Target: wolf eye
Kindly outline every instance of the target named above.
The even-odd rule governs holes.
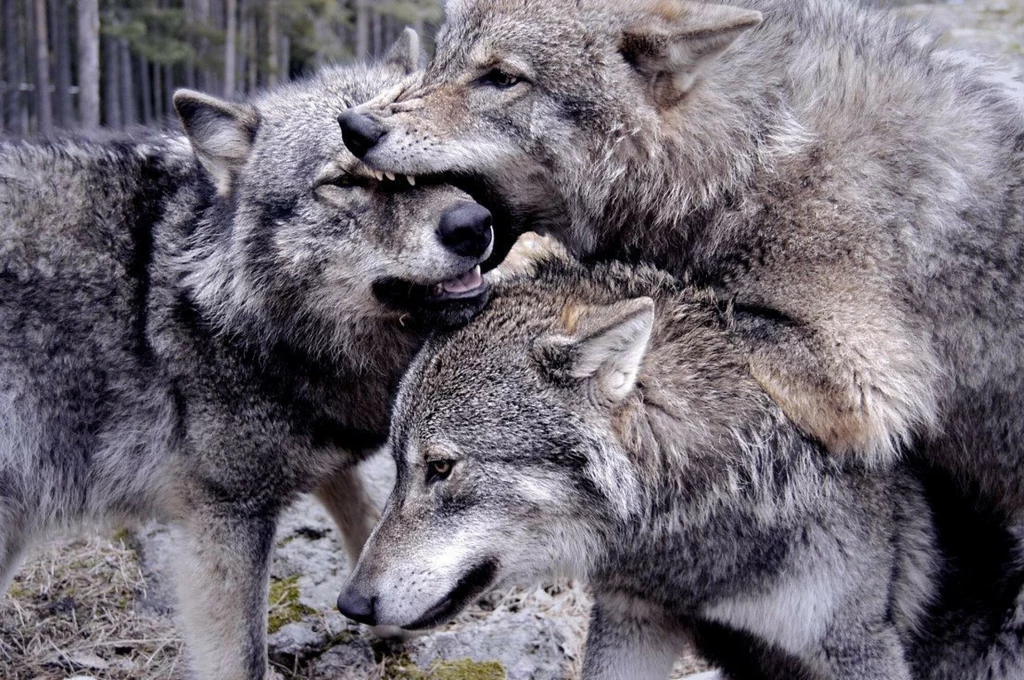
[[[522,78],[509,73],[503,69],[495,68],[483,77],[483,82],[501,89],[509,89],[522,81]]]
[[[427,482],[443,481],[449,477],[453,468],[453,462],[448,460],[435,460],[427,463]]]
[[[341,174],[326,176],[317,179],[316,188],[331,186],[342,188],[347,188],[366,184],[365,180],[346,173]]]

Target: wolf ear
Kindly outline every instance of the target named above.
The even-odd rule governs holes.
[[[693,87],[702,69],[723,53],[743,32],[760,24],[762,20],[762,13],[731,6],[681,0],[662,0],[649,3],[649,12],[626,28],[620,38],[619,51],[647,83],[657,107],[666,108],[674,104]]]
[[[229,191],[233,176],[245,163],[250,153],[260,122],[259,112],[253,107],[229,102],[191,90],[182,89],[175,92],[173,102],[175,109],[182,121],[186,133],[197,157],[212,177],[219,193],[224,194]]]
[[[403,69],[408,75],[420,69],[424,61],[419,37],[414,29],[407,26],[389,50],[385,58],[385,63]]]
[[[534,346],[535,356],[548,375],[555,379],[584,379],[596,381],[600,392],[614,402],[621,401],[633,391],[650,341],[655,317],[655,304],[651,298],[644,297],[604,306],[589,307],[568,307],[563,314],[563,321],[569,333],[549,335],[539,338]]]

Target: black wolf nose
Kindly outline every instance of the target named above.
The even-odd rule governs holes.
[[[369,625],[376,625],[376,614],[375,609],[376,597],[366,597],[360,594],[350,586],[339,597],[337,601],[338,610],[346,617],[357,622]]]
[[[348,149],[358,158],[363,158],[380,140],[387,132],[373,117],[350,110],[339,115],[338,122],[341,128],[344,142]]]
[[[438,233],[443,245],[456,254],[464,257],[479,258],[483,256],[491,244],[493,233],[492,226],[493,222],[491,212],[477,203],[463,203],[447,211],[441,218]]]

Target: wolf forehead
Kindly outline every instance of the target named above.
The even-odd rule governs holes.
[[[451,65],[450,58],[456,56],[477,61],[504,55],[488,53],[499,52],[510,47],[524,48],[522,39],[541,36],[545,40],[529,42],[529,56],[535,58],[559,54],[564,60],[566,47],[600,47],[603,40],[618,42],[622,37],[623,28],[649,20],[685,21],[698,4],[677,0],[618,0],[612,3],[605,0],[536,0],[449,0],[446,4],[446,21],[438,40],[447,47],[446,59],[440,63],[434,61],[428,70]],[[579,68],[580,64],[563,64],[568,68]]]
[[[488,307],[468,325],[432,336],[406,375],[397,405],[392,434],[396,456],[400,448],[414,444],[409,438],[413,430],[419,439],[450,443],[459,438],[462,429],[470,438],[486,437],[489,431],[498,431],[513,418],[531,417],[549,421],[547,414],[553,396],[545,391],[546,382],[539,374],[537,340],[543,336],[575,333],[579,317],[587,308],[608,305],[634,298],[649,297],[659,300],[673,299],[677,314],[688,308],[702,318],[708,315],[709,301],[705,293],[688,289],[669,275],[653,268],[610,263],[589,268],[557,258],[541,262],[532,275],[516,276],[497,283]],[[533,400],[525,401],[516,397],[522,390],[530,390]],[[463,416],[473,413],[471,422]],[[514,404],[514,414],[506,409]]]
[[[264,159],[290,165],[303,174],[315,173],[318,169],[313,161],[333,160],[349,171],[360,171],[361,165],[345,148],[337,120],[341,113],[366,101],[399,84],[407,75],[398,68],[388,67],[345,66],[328,68],[307,79],[271,90],[250,101],[256,113],[256,153],[264,146]]]

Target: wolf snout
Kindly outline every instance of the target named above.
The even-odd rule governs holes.
[[[372,626],[376,625],[377,615],[376,608],[377,598],[360,592],[354,586],[350,585],[338,596],[337,607],[341,614],[354,621]]]
[[[386,134],[385,128],[374,118],[370,115],[353,110],[349,110],[339,115],[338,122],[341,128],[344,144],[358,158],[363,158]]]
[[[442,215],[437,232],[442,245],[450,251],[462,257],[482,259],[491,247],[493,236],[493,219],[490,211],[477,203],[462,203],[450,209]]]

